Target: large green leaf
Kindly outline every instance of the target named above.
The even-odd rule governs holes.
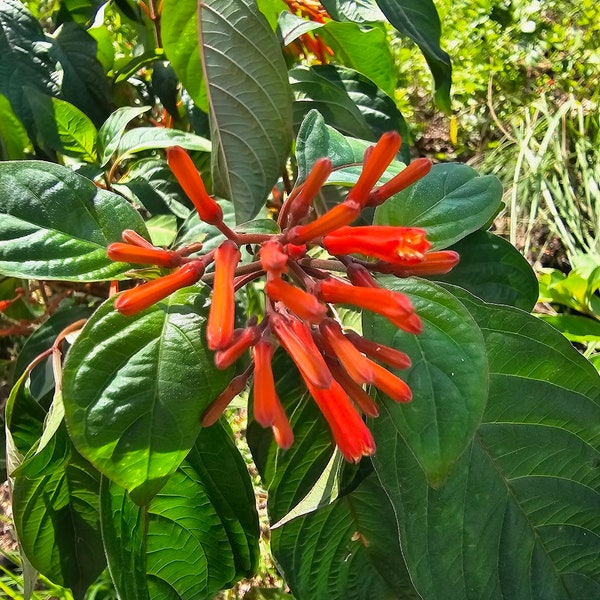
[[[375,477],[371,475],[361,483],[357,489],[328,506],[308,515],[300,517],[272,531],[271,545],[274,555],[284,574],[297,600],[328,600],[332,598],[343,598],[347,600],[388,600],[393,598],[411,600],[419,598],[410,581],[400,548],[396,518],[392,505]]]
[[[309,110],[316,109],[326,117],[327,124],[345,135],[372,141],[376,140],[387,131],[396,130],[402,135],[403,143],[400,152],[402,159],[406,162],[410,161],[409,131],[402,115],[396,106],[394,101],[363,75],[351,69],[329,65],[319,65],[311,67],[296,67],[290,71],[290,78],[296,99],[294,106],[294,123],[299,130],[304,118],[312,118],[321,129],[326,126],[314,117],[308,117]]]
[[[439,106],[449,113],[450,109],[450,91],[452,70],[449,56],[440,47],[440,20],[432,0],[376,0],[377,4],[387,18],[394,27],[417,43],[427,61],[435,81],[436,91],[436,100]]]
[[[197,0],[164,0],[161,16],[161,30],[163,45],[168,58],[179,79],[197,106],[206,112],[209,111],[198,42],[198,24],[197,20],[198,8]]]
[[[368,22],[374,22],[384,20],[384,17],[377,5],[375,0],[323,0],[321,3],[326,9],[329,15],[334,19],[338,21],[350,21],[359,23]]]
[[[509,242],[489,232],[477,231],[451,247],[460,254],[460,261],[449,274],[435,277],[437,280],[457,285],[466,289],[487,302],[514,306],[530,312],[538,300],[539,288],[535,274],[528,262]]]
[[[195,150],[205,152],[211,152],[211,144],[209,140],[191,133],[173,129],[150,127],[139,127],[124,132],[119,141],[119,144],[117,149],[119,161],[134,153],[147,150],[166,148],[176,145],[180,146],[188,150]]]
[[[64,369],[63,391],[66,416],[71,436],[79,451],[106,476],[132,492],[137,503],[144,504],[161,488],[192,447],[199,431],[201,414],[228,383],[232,373],[217,370],[206,345],[205,336],[207,292],[205,288],[186,288],[133,317],[126,317],[114,310],[112,301],[106,302],[88,322],[68,354]]]
[[[409,448],[400,436],[378,436],[381,421],[373,424],[380,446],[374,458],[375,468],[398,513],[404,555],[415,586],[425,599],[522,599],[534,600],[594,598],[600,596],[600,571],[597,558],[600,552],[600,435],[600,378],[594,368],[576,351],[562,335],[530,315],[519,310],[485,304],[457,288],[451,288],[471,312],[483,331],[490,365],[490,393],[482,423],[470,447],[463,453],[443,489],[432,490]]]
[[[434,165],[427,176],[388,200],[376,210],[374,221],[378,224],[421,227],[427,230],[427,236],[434,248],[446,248],[487,224],[500,208],[502,196],[502,187],[500,181],[494,176],[481,176],[472,168],[466,165],[455,163]]]
[[[271,189],[283,171],[292,140],[292,94],[278,40],[265,18],[255,5],[244,0],[207,0],[199,4],[200,46],[209,96],[212,138],[215,146],[213,154],[213,177],[217,194],[234,202],[237,222],[248,220],[258,213]]]
[[[34,88],[27,87],[28,101],[31,106],[37,131],[37,142],[42,147],[90,163],[97,163],[96,147],[97,131],[91,120],[80,110],[71,103],[49,96],[38,91]]]
[[[378,23],[368,26],[361,26],[355,23],[330,21],[317,33],[334,50],[336,62],[340,63],[359,72],[371,81],[389,96],[394,97],[396,85],[396,79],[394,61],[388,44],[384,27]]]
[[[411,278],[404,280],[386,278],[382,284],[386,288],[399,291],[410,298],[423,323],[423,332],[415,335],[401,331],[381,316],[365,312],[363,316],[363,334],[367,337],[403,351],[412,359],[412,365],[409,369],[396,373],[409,384],[413,393],[413,401],[404,405],[384,399],[381,417],[375,419],[376,444],[389,438],[403,438],[432,486],[440,487],[448,476],[458,458],[469,444],[481,420],[488,393],[488,374],[485,347],[479,328],[467,310],[454,296],[435,284],[423,280]]]
[[[59,64],[62,72],[61,89],[63,98],[81,110],[98,128],[110,114],[112,102],[110,85],[103,68],[96,56],[98,43],[82,26],[74,22],[65,22],[52,38],[52,55]]]
[[[34,161],[0,163],[0,216],[3,228],[0,238],[0,273],[17,277],[79,281],[91,281],[117,278],[128,269],[128,265],[113,262],[106,256],[106,245],[120,239],[123,229],[130,228],[146,235],[144,222],[134,209],[119,196],[97,187],[89,180],[60,165]]]
[[[102,493],[102,524],[111,575],[122,598],[140,598],[187,600],[212,599],[217,591],[232,585],[239,579],[253,574],[258,558],[258,522],[252,489],[246,466],[230,437],[219,424],[202,430],[190,454],[164,487],[145,508],[136,507],[123,489],[113,483],[103,485]]]
[[[55,63],[49,52],[50,45],[47,41],[39,24],[23,3],[18,0],[0,0],[0,91],[10,102],[15,113],[32,136],[34,129],[33,116],[27,100],[26,86],[31,86],[51,95],[59,95],[59,88],[56,80]]]
[[[74,454],[64,468],[40,477],[32,478],[21,476],[15,478],[13,494],[13,510],[15,526],[21,547],[32,565],[53,582],[72,589],[75,598],[82,599],[87,588],[98,576],[106,566],[100,531],[98,498],[99,488],[99,475],[86,461]]]

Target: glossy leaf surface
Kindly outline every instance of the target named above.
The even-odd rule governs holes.
[[[230,376],[229,371],[219,371],[214,367],[212,355],[206,347],[205,333],[207,293],[205,289],[186,288],[133,317],[125,317],[115,311],[111,301],[104,304],[89,321],[68,354],[64,372],[63,390],[66,416],[71,436],[79,451],[104,474],[133,493],[136,503],[145,504],[161,488],[192,447],[200,428],[200,417],[206,407],[226,385]]]
[[[131,228],[144,235],[146,227],[137,212],[119,196],[97,187],[89,180],[60,165],[34,161],[0,163],[0,216],[4,230],[0,242],[0,272],[17,277],[79,281],[96,281],[119,277],[127,268],[124,264],[112,262],[106,255],[106,246],[111,242],[120,240],[123,229]]]

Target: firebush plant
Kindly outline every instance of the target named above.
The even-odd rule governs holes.
[[[461,164],[435,164],[411,156],[409,130],[393,100],[395,85],[386,33],[391,26],[417,43],[431,68],[438,107],[448,110],[451,68],[440,46],[440,24],[433,4],[427,0],[311,1],[253,0],[62,2],[46,33],[24,3],[0,0],[0,253],[2,334],[28,335],[14,366],[14,384],[6,406],[7,464],[27,597],[39,573],[82,599],[106,567],[120,599],[207,599],[257,572],[262,544],[253,485],[240,439],[243,435],[267,496],[271,555],[295,599],[600,598],[600,382],[596,370],[558,331],[529,314],[539,294],[530,266],[510,244],[487,230],[502,204],[499,180]],[[233,432],[228,419],[247,406],[247,429]]]

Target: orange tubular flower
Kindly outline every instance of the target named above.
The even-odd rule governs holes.
[[[130,244],[117,242],[110,244],[107,248],[107,255],[111,260],[130,263],[155,265],[167,268],[171,268],[176,267],[182,264],[182,257],[176,252],[152,247],[148,248]]]
[[[268,281],[265,287],[265,292],[272,301],[280,301],[290,310],[305,322],[317,324],[324,318],[328,308],[317,300],[315,296],[284,281],[280,278],[275,278]]]
[[[234,331],[233,340],[231,344],[226,348],[215,353],[214,360],[216,366],[220,369],[224,369],[230,366],[248,349],[257,342],[260,336],[260,330],[254,326],[243,328]]]
[[[288,237],[289,241],[295,244],[303,244],[311,240],[322,236],[339,228],[350,224],[359,216],[361,209],[360,205],[353,201],[345,201],[331,209],[317,219],[305,225],[297,226],[289,230]]]
[[[186,194],[190,199],[194,205],[202,221],[214,225],[222,223],[223,219],[222,209],[216,201],[209,196],[200,175],[197,170],[192,160],[182,147],[174,146],[167,149],[167,158],[169,166]]]
[[[254,416],[257,422],[264,427],[273,427],[278,445],[286,450],[291,446],[294,438],[293,433],[280,401],[276,393],[273,375],[271,367],[273,349],[270,343],[263,340],[253,347],[252,352],[255,367],[254,384]]]
[[[332,377],[322,356],[315,344],[309,329],[302,322],[292,318],[288,319],[274,312],[270,317],[269,322],[280,343],[290,356],[305,380],[310,381],[313,388],[326,389],[331,385]]]
[[[340,384],[334,379],[327,389],[315,387],[308,379],[304,378],[309,391],[329,425],[332,431],[336,444],[346,459],[351,462],[357,462],[364,456],[372,455],[375,451],[375,443],[371,433],[353,406],[348,396]]]
[[[215,273],[213,289],[213,296],[209,312],[206,333],[208,347],[212,350],[223,349],[230,345],[233,339],[235,309],[234,292],[234,282],[235,270],[242,255],[234,242],[227,240],[220,245],[215,252]]]
[[[330,232],[323,239],[323,245],[332,255],[338,255],[358,253],[363,255],[380,259],[384,261],[397,264],[410,265],[418,263],[423,260],[430,245],[426,238],[426,232],[421,228],[385,226],[365,226],[351,227],[345,226]]]
[[[340,384],[357,407],[368,417],[377,417],[379,413],[377,405],[365,390],[350,377],[346,371],[342,368],[333,360],[328,360],[327,364],[335,380]]]
[[[408,165],[405,169],[381,186],[370,192],[366,205],[369,206],[380,206],[384,201],[408,187],[426,175],[431,170],[432,164],[430,160],[425,158],[419,158]]]
[[[425,254],[423,261],[412,265],[404,265],[376,264],[375,266],[381,273],[390,273],[400,277],[406,277],[414,275],[431,275],[435,274],[439,275],[448,273],[459,261],[460,258],[457,252],[449,250],[429,252]]]
[[[130,229],[127,229],[122,232],[122,238],[123,242],[150,249],[156,248],[148,241],[135,231]]]
[[[152,281],[143,284],[137,287],[122,293],[115,301],[114,307],[121,313],[127,316],[133,315],[145,309],[168,296],[179,289],[196,283],[202,276],[204,272],[204,264],[200,261],[190,261],[173,273]]]
[[[409,402],[412,398],[412,393],[408,385],[402,380],[392,373],[376,363],[372,363],[373,365],[374,375],[372,383],[374,385],[393,400],[402,403]]]
[[[421,331],[420,322],[409,299],[400,293],[380,288],[370,288],[353,286],[328,277],[318,283],[319,296],[322,301],[332,303],[350,304],[382,315],[399,328],[412,333],[417,333]]]
[[[367,204],[372,189],[396,155],[401,145],[401,136],[395,131],[390,131],[382,135],[374,147],[369,148],[369,151],[365,155],[363,168],[359,177],[356,183],[348,195],[347,200],[353,200],[358,202],[362,208]]]
[[[209,406],[202,416],[201,423],[203,427],[208,427],[214,424],[219,418],[223,412],[234,398],[241,393],[245,387],[252,370],[248,368],[245,372],[233,378],[229,384]]]

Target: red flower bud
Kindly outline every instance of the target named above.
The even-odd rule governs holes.
[[[114,306],[121,313],[128,316],[133,315],[145,309],[168,296],[179,289],[196,283],[202,276],[204,272],[204,266],[202,262],[198,261],[193,261],[185,264],[176,271],[170,274],[160,278],[143,284],[137,287],[124,292],[116,298]]]
[[[217,351],[214,357],[215,365],[220,369],[224,369],[230,366],[249,348],[257,342],[260,336],[260,330],[256,327],[246,327],[246,328],[235,330],[232,343],[226,348]]]
[[[289,206],[287,207],[288,215],[288,223],[296,223],[303,219],[308,213],[312,202],[322,186],[326,181],[332,170],[332,163],[330,159],[326,158],[319,158],[314,164],[311,170],[297,195],[289,200]]]
[[[319,237],[339,228],[350,224],[360,215],[361,208],[356,202],[350,201],[346,201],[337,205],[328,211],[323,215],[314,221],[305,225],[297,226],[289,230],[288,237],[289,241],[295,244],[302,244]]]
[[[202,426],[208,427],[214,424],[233,399],[242,392],[253,369],[247,369],[245,372],[233,378],[229,384],[209,406],[204,413],[201,420]]]
[[[155,265],[167,268],[172,268],[181,265],[182,261],[182,257],[177,252],[151,247],[142,247],[130,244],[117,242],[110,244],[107,248],[107,255],[111,260],[139,264],[146,264]]]
[[[314,323],[318,323],[324,318],[327,311],[327,307],[318,301],[316,297],[309,293],[286,282],[279,278],[275,278],[268,281],[265,287],[265,291],[271,300],[276,302],[280,301],[290,310],[305,322]]]
[[[279,242],[271,240],[263,243],[260,249],[259,254],[262,268],[269,274],[278,276],[287,270],[288,255],[284,252],[283,247]]]
[[[206,335],[208,346],[212,351],[225,348],[231,344],[233,337],[235,310],[234,291],[234,282],[235,270],[240,259],[241,254],[236,244],[230,240],[226,240],[215,250],[215,273],[213,287],[213,295],[208,317]]]
[[[359,203],[361,207],[365,206],[369,198],[369,194],[374,186],[396,155],[401,145],[401,136],[395,131],[391,131],[383,134],[374,147],[369,148],[369,151],[365,153],[364,164],[360,175],[355,185],[348,195],[347,200],[353,200]]]
[[[327,388],[331,384],[332,378],[323,358],[317,347],[307,326],[294,318],[286,318],[274,312],[269,318],[269,322],[280,343],[290,356],[304,378],[317,388]]]
[[[422,229],[416,228],[385,226],[360,226],[356,227],[342,227],[330,233],[323,238],[323,245],[331,254],[336,255],[359,253],[366,256],[378,258],[384,261],[400,264],[414,264],[422,261],[430,245],[426,238],[426,232]]]
[[[271,344],[265,341],[260,341],[252,350],[255,367],[254,384],[254,416],[257,422],[264,427],[273,426],[277,444],[286,449],[292,445],[294,437],[290,425],[276,392],[271,366],[273,350]]]
[[[356,347],[360,351],[386,364],[391,367],[399,369],[405,369],[411,366],[411,360],[405,353],[390,347],[369,340],[352,331],[348,331],[345,335]]]
[[[130,229],[127,229],[122,232],[122,238],[123,242],[150,249],[156,248],[148,241],[135,231]]]
[[[214,199],[209,196],[200,175],[197,170],[192,160],[182,147],[174,146],[167,149],[167,158],[169,166],[186,194],[190,199],[194,205],[200,217],[204,222],[215,225],[223,222],[223,216],[222,209]]]
[[[429,173],[432,165],[430,160],[425,158],[419,158],[412,162],[402,171],[387,182],[370,193],[366,206],[380,206],[384,201],[408,187]]]
[[[408,385],[402,380],[392,373],[376,363],[372,363],[374,374],[373,380],[371,383],[393,400],[402,403],[412,400],[412,393]]]

